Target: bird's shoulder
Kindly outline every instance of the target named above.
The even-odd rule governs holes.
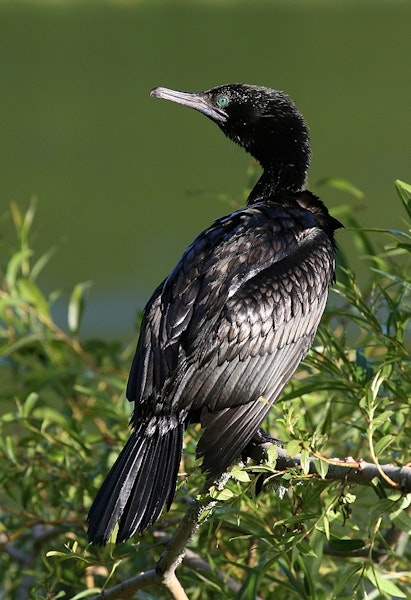
[[[189,301],[194,296],[198,302],[197,292],[204,291],[209,293],[214,285],[220,289],[227,283],[232,290],[240,280],[251,277],[257,272],[265,269],[268,264],[281,261],[292,252],[313,228],[322,226],[316,214],[291,197],[274,197],[269,199],[253,203],[226,216],[216,219],[211,226],[198,235],[188,247],[164,283],[162,290],[162,300],[165,305],[172,302],[174,296],[180,299]]]

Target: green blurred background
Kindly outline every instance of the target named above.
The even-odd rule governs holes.
[[[149,98],[149,90],[157,84],[186,90],[199,90],[230,81],[254,83],[286,90],[304,114],[311,129],[313,152],[310,187],[317,192],[316,182],[323,177],[345,177],[366,193],[362,201],[329,188],[321,188],[321,196],[331,210],[343,202],[353,206],[362,225],[399,227],[403,216],[392,185],[395,178],[410,180],[411,37],[411,2],[407,0],[329,0],[165,1],[153,0],[28,2],[0,0],[0,195],[1,231],[6,240],[12,239],[11,222],[4,214],[11,199],[25,207],[33,195],[39,199],[35,247],[41,253],[56,243],[60,249],[40,279],[45,290],[69,290],[79,281],[93,280],[82,333],[127,339],[132,335],[136,313],[194,236],[217,217],[231,210],[218,196],[222,193],[241,199],[251,158],[223,137],[219,129],[194,111]],[[338,232],[339,244],[350,251],[350,232]],[[55,305],[59,321],[64,324],[63,301]]]

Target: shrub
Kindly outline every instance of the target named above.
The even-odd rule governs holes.
[[[373,231],[355,228],[348,233],[370,253],[371,284],[363,291],[346,265],[341,271],[314,348],[270,415],[268,427],[282,440],[289,457],[300,452],[300,463],[278,472],[278,451],[273,445],[264,464],[233,467],[224,488],[216,486],[199,498],[207,507],[178,576],[190,600],[218,598],[254,599],[259,598],[298,599],[406,598],[411,596],[411,551],[406,534],[411,530],[410,508],[411,494],[405,494],[411,434],[410,407],[411,387],[410,348],[411,231]],[[97,597],[104,588],[108,598],[126,597],[112,588],[121,581],[136,598],[165,597],[158,582],[144,591],[130,579],[154,567],[164,544],[187,512],[188,500],[197,496],[204,479],[194,462],[197,428],[187,431],[183,470],[173,508],[150,530],[126,544],[98,549],[87,545],[85,519],[95,493],[127,437],[131,409],[123,392],[133,348],[98,340],[83,342],[78,338],[87,284],[76,285],[67,304],[69,333],[58,327],[51,316],[56,294],[46,297],[36,282],[51,254],[35,258],[29,240],[36,206],[32,204],[24,215],[14,203],[10,210],[16,228],[18,245],[12,252],[3,246],[3,280],[0,292],[1,378],[2,414],[0,424],[1,522],[0,598],[17,600]],[[330,481],[331,457],[349,458],[360,473],[363,459],[373,464],[377,474],[365,485],[352,484],[349,477]],[[411,188],[402,182],[395,183],[407,217],[411,220]],[[392,487],[384,465],[393,462],[392,472],[403,484]],[[386,243],[382,253],[374,252],[372,242],[375,236]]]

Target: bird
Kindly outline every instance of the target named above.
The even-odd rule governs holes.
[[[88,514],[88,542],[98,545],[107,544],[118,522],[116,543],[123,542],[156,522],[165,505],[169,511],[174,498],[186,426],[199,422],[203,430],[195,451],[207,476],[217,478],[233,464],[256,434],[271,408],[311,347],[327,301],[329,289],[335,279],[335,231],[343,225],[330,214],[322,201],[305,187],[311,155],[308,125],[287,93],[264,86],[235,83],[216,86],[203,92],[183,92],[161,87],[152,88],[150,95],[195,109],[213,121],[228,138],[240,146],[260,163],[262,172],[243,207],[216,220],[189,245],[171,272],[155,290],[144,309],[137,346],[127,385],[127,399],[134,404],[130,436],[98,492]]]

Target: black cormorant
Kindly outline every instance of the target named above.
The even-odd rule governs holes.
[[[241,146],[260,162],[264,172],[251,192],[245,207],[217,220],[193,241],[170,274],[157,288],[145,307],[138,343],[127,387],[127,398],[135,403],[130,437],[99,491],[89,513],[89,541],[105,545],[119,520],[117,542],[121,542],[155,522],[165,505],[169,508],[174,496],[185,427],[192,422],[200,422],[204,429],[197,448],[197,455],[203,458],[202,467],[211,476],[219,476],[237,458],[250,441],[312,344],[334,276],[335,254],[334,230],[342,225],[329,214],[322,202],[305,188],[310,156],[309,134],[303,118],[286,94],[269,88],[242,84],[228,84],[199,93],[186,93],[158,87],[151,90],[151,96],[167,99],[198,110],[215,122],[228,137]]]

